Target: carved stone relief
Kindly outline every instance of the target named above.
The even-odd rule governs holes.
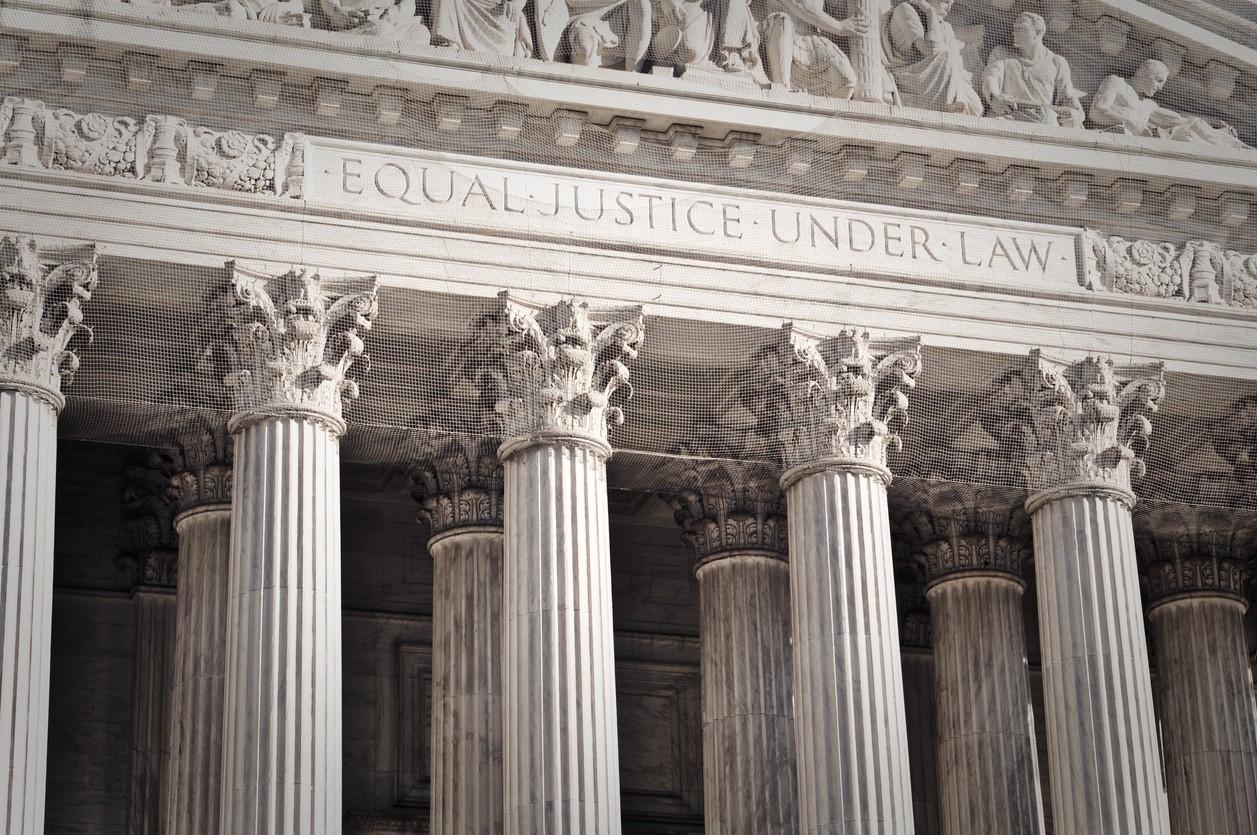
[[[1232,127],[1223,122],[1184,115],[1159,105],[1153,98],[1164,87],[1170,72],[1164,63],[1156,59],[1147,59],[1129,80],[1112,74],[1102,82],[1091,104],[1089,115],[1094,125],[1139,136],[1153,137],[1233,148],[1246,148]]]
[[[1181,246],[1169,243],[1125,239],[1118,236],[1106,236],[1096,230],[1084,230],[1084,253],[1088,280],[1092,288],[1159,298],[1178,298],[1196,302],[1257,308],[1257,256],[1222,249],[1212,242],[1190,241]]]

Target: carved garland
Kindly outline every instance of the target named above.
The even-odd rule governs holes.
[[[1172,298],[1201,303],[1257,308],[1257,255],[1222,249],[1212,242],[1190,241],[1180,246],[1169,243],[1140,240],[1129,241],[1118,236],[1107,236],[1095,230],[1084,230],[1086,269],[1090,288],[1160,298]]]

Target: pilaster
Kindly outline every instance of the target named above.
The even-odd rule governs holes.
[[[1031,494],[1025,508],[1032,515],[1054,824],[1060,831],[1162,835],[1169,829],[1138,584],[1131,514],[1130,477],[1143,474],[1141,455],[1151,431],[1151,420],[1165,391],[1161,365],[1119,366],[1106,357],[1091,356],[1076,362],[1051,360],[1034,351],[1025,365],[1000,383],[1013,402],[1001,404],[1020,421],[1025,469]]]
[[[828,340],[812,336],[786,325],[775,371],[783,406],[780,423],[791,549],[791,592],[800,830],[807,835],[859,828],[868,831],[907,833],[914,829],[902,677],[886,490],[891,478],[886,465],[887,449],[899,447],[898,434],[920,366],[919,340],[872,340],[867,333],[852,329]]]
[[[627,365],[644,336],[641,308],[597,310],[582,302],[564,301],[547,307],[525,305],[502,295],[498,313],[488,325],[497,350],[494,372],[503,385],[496,407],[502,423],[505,488],[504,506],[503,693],[504,831],[510,835],[543,831],[563,835],[604,835],[621,831],[606,475],[608,425],[623,422],[623,412],[611,401],[629,377]]]
[[[6,326],[0,329],[0,438],[4,438],[0,490],[4,534],[0,560],[0,660],[0,761],[7,763],[8,778],[0,795],[0,827],[12,835],[43,835],[44,825],[54,515],[57,417],[64,403],[63,389],[70,384],[79,362],[77,352],[82,336],[91,336],[83,321],[83,304],[89,300],[97,280],[94,248],[40,248],[30,237],[0,236],[0,315]]]
[[[762,469],[744,473],[716,464],[704,464],[686,475],[691,488],[668,497],[687,541],[696,551],[701,600],[700,622],[705,824],[708,831],[736,835],[786,835],[797,832],[797,792],[792,685],[787,527],[784,503],[775,475]]]
[[[301,267],[276,276],[231,264],[231,298],[214,352],[224,384],[234,393],[236,412],[227,425],[235,438],[232,505],[220,832],[241,835],[332,835],[341,832],[342,710],[339,436],[344,432],[343,407],[359,390],[350,375],[364,352],[363,335],[376,315],[378,285],[374,277],[335,279]]]

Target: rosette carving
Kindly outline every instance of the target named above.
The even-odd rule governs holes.
[[[849,329],[832,338],[820,338],[804,334],[792,325],[785,325],[772,384],[782,392],[780,430],[783,464],[787,469],[827,459],[872,466],[885,471],[888,450],[901,448],[899,430],[907,420],[908,394],[914,387],[921,367],[920,338],[872,340],[867,332]]]
[[[176,585],[178,570],[178,540],[173,523],[176,507],[169,477],[169,459],[154,450],[144,461],[126,467],[122,497],[123,525],[129,539],[129,547],[122,558],[132,566],[135,585],[172,586]]]
[[[634,358],[645,334],[641,307],[593,308],[582,301],[566,300],[547,307],[532,307],[519,302],[502,293],[499,313],[490,319],[491,337],[499,354],[490,376],[496,379],[499,395],[494,401],[503,436],[508,440],[549,433],[570,434],[606,442],[608,427],[624,423],[623,410],[615,402],[632,396],[627,363]]]
[[[278,140],[267,134],[248,134],[235,130],[219,131],[204,126],[191,130],[191,184],[252,194],[284,194],[296,185],[296,175],[304,168],[303,155],[304,138],[298,134],[288,134]]]
[[[206,505],[231,504],[233,488],[233,441],[224,424],[189,425],[178,432],[175,443],[167,450],[172,474],[169,479],[179,512]]]
[[[1210,241],[1189,241],[1182,245],[1144,240],[1129,240],[1088,229],[1084,231],[1087,276],[1089,285],[1094,288],[1158,298],[1176,298],[1193,302],[1257,308],[1257,255],[1225,250]]]
[[[40,249],[32,238],[20,236],[2,236],[0,240],[0,313],[7,325],[0,334],[0,388],[25,391],[41,398],[59,410],[64,403],[62,389],[70,384],[79,365],[77,347],[91,342],[92,332],[84,323],[83,304],[89,300],[97,282],[96,253],[93,246]]]
[[[1108,489],[1129,496],[1131,479],[1144,476],[1145,468],[1142,458],[1152,431],[1151,419],[1165,393],[1163,365],[1159,364],[1119,366],[1107,357],[1091,356],[1077,362],[1054,361],[1034,350],[1023,368],[1006,375],[999,383],[1004,399],[990,416],[1012,431],[992,433],[1023,447],[1009,453],[1021,455],[1028,486],[1032,491],[1063,489]]]
[[[144,122],[128,117],[109,117],[96,113],[78,115],[66,109],[59,109],[49,114],[47,127],[47,167],[54,170],[77,171],[107,176],[138,177],[137,165],[142,166],[147,149],[141,139]]]
[[[1137,517],[1137,551],[1141,567],[1141,583],[1146,605],[1151,608],[1163,603],[1189,596],[1222,597],[1244,601],[1247,576],[1252,569],[1257,552],[1257,519],[1227,511],[1175,507],[1155,510]]]
[[[370,367],[362,336],[370,329],[377,312],[378,280],[373,276],[326,278],[309,268],[296,268],[276,277],[232,264],[231,295],[217,347],[223,383],[233,396],[237,422],[242,416],[296,413],[325,420],[337,433],[343,432],[343,408],[358,396],[359,388],[353,377]]]
[[[664,497],[673,508],[676,520],[684,529],[683,538],[694,549],[701,561],[719,554],[744,554],[748,552],[767,552],[785,559],[788,552],[788,530],[784,501],[776,474],[761,468],[740,472],[719,463],[704,463],[683,476],[691,488]]]
[[[434,445],[420,455],[410,470],[413,498],[420,504],[419,519],[427,523],[433,535],[458,527],[502,526],[503,522],[503,468],[496,451],[497,439],[458,436]]]

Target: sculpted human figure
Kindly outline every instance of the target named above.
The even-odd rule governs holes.
[[[860,13],[840,21],[826,13],[824,0],[768,0],[766,6],[769,12],[761,25],[761,35],[767,57],[768,76],[773,83],[785,85],[789,89],[801,89],[819,95],[850,99],[854,92],[856,76],[851,61],[832,39],[863,35],[870,30],[870,18]]]
[[[1082,128],[1084,115],[1080,100],[1082,93],[1073,87],[1070,69],[1064,58],[1052,52],[1042,43],[1047,26],[1044,19],[1036,13],[1023,12],[1016,19],[1013,30],[1014,48],[997,46],[991,52],[981,80],[981,90],[988,106],[990,115],[1000,118]]]
[[[1164,86],[1169,76],[1168,67],[1158,59],[1147,59],[1129,80],[1113,75],[1107,77],[1101,84],[1092,102],[1089,113],[1091,121],[1099,127],[1112,128],[1135,135],[1184,141],[1225,147],[1244,148],[1249,147],[1239,139],[1234,129],[1226,123],[1178,113],[1158,104],[1153,98]]]
[[[533,41],[524,9],[525,0],[433,0],[431,11],[431,34],[434,43],[458,49],[518,57],[532,57]]]
[[[415,41],[425,45],[430,42],[430,33],[422,19],[416,16],[415,0],[320,0],[320,7],[327,20],[329,28],[335,31],[351,31],[356,34],[378,36]]]
[[[309,17],[301,0],[217,0],[214,2],[190,3],[174,7],[180,11],[215,14],[234,19],[256,21],[303,27],[308,26]],[[167,1],[160,5],[170,5]]]
[[[651,0],[536,0],[534,8],[538,57],[549,61],[564,60],[583,66],[621,66],[626,70],[639,72],[645,70],[645,59],[651,41],[652,25]]]
[[[971,74],[964,65],[962,54],[966,44],[960,40],[946,18],[955,0],[905,0],[896,5],[887,17],[882,30],[888,67],[896,82],[903,105],[981,116],[984,108],[981,98],[973,86]]]

